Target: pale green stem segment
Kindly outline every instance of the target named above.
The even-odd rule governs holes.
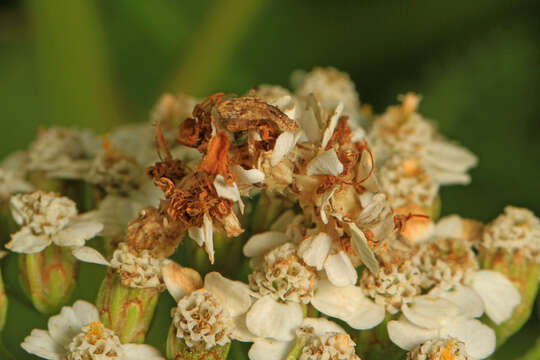
[[[118,275],[111,268],[102,283],[97,296],[96,305],[99,311],[101,320],[104,326],[114,331],[122,343],[143,343],[154,315],[155,310],[161,290],[157,288],[134,288],[123,285]]]
[[[236,47],[243,34],[247,32],[249,22],[261,8],[266,0],[221,0],[213,3],[201,25],[200,29],[195,30],[192,42],[184,52],[185,58],[179,72],[172,77],[172,81],[167,87],[168,89],[179,90],[194,95],[206,94],[210,90],[232,56]]]
[[[62,306],[67,304],[71,300],[71,296],[75,287],[78,268],[78,263],[71,253],[71,249],[66,247],[62,247],[52,244],[42,251],[34,254],[19,254],[20,281],[23,288],[31,300],[36,309],[42,313],[47,314],[53,314],[58,312]]]
[[[172,360],[204,360],[208,359],[217,360],[224,360],[227,358],[230,348],[231,343],[221,346],[217,345],[207,350],[204,346],[200,346],[188,347],[182,339],[176,336],[176,329],[173,323],[171,324],[168,335],[166,345],[166,351],[167,359]]]
[[[8,302],[8,300],[4,286],[3,278],[0,271],[0,332],[3,329],[5,324],[7,312]]]

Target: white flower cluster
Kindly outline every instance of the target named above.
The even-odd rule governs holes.
[[[152,124],[129,125],[112,132],[103,144],[87,133],[57,128],[42,131],[28,152],[29,166],[21,171],[0,168],[0,195],[10,194],[13,217],[22,226],[6,246],[14,252],[37,253],[52,244],[71,247],[77,259],[111,265],[125,287],[167,289],[176,301],[167,345],[191,353],[226,349],[232,341],[252,342],[248,355],[251,360],[359,360],[364,349],[355,349],[356,338],[325,317],[341,320],[353,331],[386,332],[395,346],[408,351],[407,360],[477,360],[487,358],[496,348],[496,332],[480,320],[484,314],[495,327],[511,318],[524,295],[502,273],[480,268],[475,250],[487,248],[518,252],[538,262],[540,258],[540,220],[527,210],[510,207],[488,226],[454,216],[436,221],[440,185],[469,183],[468,170],[476,164],[476,157],[467,150],[439,135],[435,125],[416,112],[420,98],[412,93],[404,96],[400,104],[375,117],[364,111],[349,76],[333,68],[316,68],[310,73],[295,73],[295,92],[277,86],[261,85],[242,97],[217,93],[199,103],[192,97],[163,95],[152,113]],[[151,347],[120,343],[119,337],[99,322],[97,310],[87,303],[79,301],[49,321],[49,332],[35,329],[22,345],[28,352],[50,359],[102,359],[161,358]],[[210,262],[220,261],[214,248],[215,234],[220,246],[253,227],[241,218],[259,214],[267,222],[256,226],[264,231],[230,241],[240,241],[251,268],[247,284],[210,272],[203,279],[198,272],[170,260],[185,233],[207,252]],[[53,179],[75,179],[92,183],[98,203],[96,210],[80,216],[74,202],[55,193],[35,192],[12,195],[31,190],[25,176],[27,170]],[[84,242],[100,233],[115,242],[110,263]],[[262,193],[278,200],[279,216],[244,199]]]

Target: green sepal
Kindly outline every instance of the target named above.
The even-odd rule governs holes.
[[[70,302],[73,291],[75,288],[78,269],[78,262],[71,253],[71,249],[67,247],[62,247],[52,244],[39,253],[31,254],[19,254],[19,258],[20,280],[22,287],[38,311],[44,314],[53,314],[58,312],[60,308]]]
[[[208,350],[203,346],[188,347],[183,340],[183,339],[176,337],[176,329],[173,323],[170,326],[166,343],[166,351],[167,359],[172,360],[224,360],[227,358],[230,348],[231,343],[221,346],[217,345]]]
[[[387,328],[387,324],[390,320],[394,320],[396,316],[392,316],[387,313],[385,319],[377,326],[368,330],[354,330],[348,331],[356,345],[356,353],[363,359],[374,359],[397,360],[403,359],[406,351],[400,348],[391,341],[388,335]]]
[[[284,360],[296,360],[300,357],[302,350],[304,347],[306,342],[304,337],[301,336],[296,338],[295,344],[291,351],[288,354]]]
[[[96,301],[96,305],[100,314],[100,318],[104,326],[114,331],[122,343],[143,343],[153,318],[155,310],[161,290],[157,288],[134,288],[123,285],[118,275],[113,269],[109,269],[99,289]]]
[[[495,324],[486,315],[482,319],[484,322],[495,330],[497,338],[497,346],[501,346],[508,338],[519,330],[527,321],[531,314],[538,289],[539,266],[534,260],[526,258],[517,252],[513,253],[500,249],[494,249],[481,252],[479,255],[479,261],[481,268],[500,272],[506,276],[516,287],[520,293],[522,298],[521,304],[517,306],[511,318],[499,325]]]

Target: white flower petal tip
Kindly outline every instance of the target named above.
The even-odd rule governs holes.
[[[333,285],[338,286],[345,286],[352,285],[356,284],[358,277],[357,273],[348,255],[343,251],[328,256],[324,263],[324,268],[327,276],[329,280]]]
[[[52,238],[55,243],[60,246],[84,246],[86,240],[88,240],[98,235],[103,229],[103,224],[97,221],[80,217],[72,222],[65,228],[61,230]]]
[[[225,198],[234,202],[238,202],[240,208],[240,212],[243,213],[244,209],[244,205],[241,198],[240,192],[236,183],[234,183],[231,185],[227,184],[227,183],[222,175],[217,175],[215,179],[213,184],[219,197]]]
[[[189,268],[180,266],[179,264],[169,260],[162,267],[162,271],[163,279],[168,291],[175,300],[178,301],[186,295],[202,287],[203,283],[201,276],[196,270]]]
[[[354,250],[358,255],[364,264],[372,273],[376,273],[379,269],[379,264],[374,254],[372,249],[370,248],[365,235],[355,224],[350,224],[350,228],[352,233],[351,242]]]
[[[65,349],[59,344],[55,342],[47,331],[39,329],[33,329],[29,336],[25,337],[25,338],[21,346],[25,351],[29,353],[45,359],[54,360],[60,360],[64,358],[65,353]]]
[[[246,243],[243,248],[243,254],[247,257],[252,257],[264,255],[267,252],[289,241],[289,240],[285,233],[276,231],[269,231],[252,236]]]
[[[353,286],[337,287],[333,285],[327,280],[321,280],[318,285],[311,302],[314,307],[321,312],[329,316],[343,320],[355,329],[370,329],[376,326],[384,320],[385,315],[385,311],[384,307],[376,304],[365,297],[360,287]]]
[[[188,234],[199,246],[203,246],[209,257],[211,263],[214,264],[214,258],[213,235],[213,225],[211,220],[208,214],[204,214],[203,219],[203,226],[198,228],[192,228],[188,229]]]
[[[342,115],[344,106],[342,102],[340,102],[336,107],[328,122],[328,123],[322,137],[321,146],[322,149],[325,149],[333,135],[336,127],[341,116]]]
[[[11,236],[11,241],[4,246],[11,251],[19,253],[24,253],[28,254],[40,252],[52,243],[49,237],[45,235],[34,235],[29,228],[23,227],[16,233]]]
[[[409,350],[422,343],[437,336],[437,330],[432,330],[419,327],[411,323],[404,319],[397,321],[393,320],[388,322],[387,327],[388,334],[391,341],[402,349]]]
[[[332,240],[328,234],[324,233],[319,233],[319,234],[305,238],[299,245],[298,254],[304,261],[307,265],[312,266],[317,268],[317,270],[321,270],[328,255],[331,246]]]
[[[462,315],[461,310],[457,305],[450,301],[443,298],[426,295],[416,297],[412,303],[403,305],[401,309],[405,317],[412,323],[426,329],[437,329],[442,327],[453,321]]]
[[[226,278],[217,272],[211,272],[205,276],[204,285],[205,289],[209,291],[218,297],[221,303],[229,312],[231,316],[235,317],[243,314],[247,312],[251,305],[251,300],[250,291],[248,285],[238,281],[234,281]]]
[[[249,185],[264,182],[265,176],[263,172],[257,169],[252,169],[246,170],[241,165],[236,165],[233,167],[233,171],[240,185],[241,184],[247,184]]]
[[[345,330],[340,326],[334,322],[329,320],[325,318],[305,318],[302,324],[302,328],[309,328],[313,330],[313,335],[320,336],[326,333],[345,333]]]
[[[445,291],[438,288],[433,289],[429,294],[430,296],[443,298],[450,301],[459,307],[462,315],[468,318],[476,318],[481,316],[484,312],[484,305],[481,298],[476,291],[469,287],[461,285],[456,285],[451,291]]]
[[[498,325],[507,320],[512,316],[514,310],[521,302],[521,296],[518,290],[511,281],[499,272],[487,270],[480,270],[475,273],[471,282],[471,286],[480,296],[484,304],[486,315]]]
[[[478,320],[473,319],[470,320],[459,322],[441,331],[441,335],[445,337],[453,337],[465,343],[465,347],[468,354],[474,359],[484,359],[490,356],[495,351],[496,345],[496,336],[495,331]]]
[[[123,344],[122,348],[124,352],[124,360],[165,360],[165,359],[158,350],[153,347],[149,345],[143,344]]]
[[[249,331],[258,336],[283,341],[289,341],[295,339],[295,330],[302,324],[303,318],[303,312],[299,303],[285,303],[287,304],[278,303],[269,296],[265,296],[256,301],[247,313],[246,320],[247,327]]]
[[[109,266],[111,264],[106,259],[100,252],[93,248],[86,246],[81,247],[76,247],[72,249],[72,255],[79,260],[85,262],[90,263],[94,263],[96,264]]]
[[[307,164],[307,176],[318,175],[330,175],[337,176],[342,173],[344,169],[343,165],[340,161],[334,148],[319,154]]]
[[[271,166],[275,166],[282,161],[284,157],[288,154],[295,144],[295,137],[293,132],[282,132],[278,137],[275,144],[274,149],[271,156]]]
[[[95,321],[99,321],[100,319],[99,315],[98,310],[95,305],[89,302],[82,300],[76,300],[72,307],[73,311],[80,322],[83,326],[91,323]]]
[[[254,342],[250,349],[248,353],[248,358],[251,360],[281,360],[285,359],[294,346],[294,342],[287,342],[267,340],[258,340]]]

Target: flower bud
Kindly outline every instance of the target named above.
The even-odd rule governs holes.
[[[231,344],[230,342],[223,346],[219,345],[215,346],[208,350],[204,346],[196,347],[191,347],[187,346],[184,340],[176,336],[176,329],[173,323],[171,324],[166,343],[166,353],[167,359],[172,360],[182,359],[183,360],[202,360],[206,359],[221,360],[227,359]]]
[[[42,313],[48,314],[57,312],[64,305],[70,301],[71,296],[76,284],[76,277],[78,269],[78,264],[69,247],[62,247],[52,244],[40,252],[31,254],[19,254],[20,279],[22,286],[31,300],[36,309]]]
[[[123,285],[119,275],[113,271],[109,271],[102,283],[97,296],[96,304],[100,314],[101,322],[108,328],[113,330],[118,336],[122,343],[143,343],[154,314],[161,290],[158,288],[134,288]]]

